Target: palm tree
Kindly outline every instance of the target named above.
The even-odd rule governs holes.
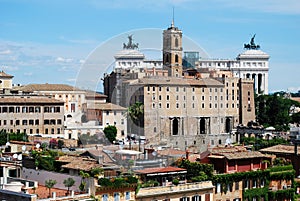
[[[81,180],[81,184],[80,184],[79,188],[82,192],[86,187],[86,183],[85,179],[90,177],[90,174],[86,172],[82,171],[79,172],[81,173],[79,173],[82,178]]]
[[[76,181],[72,178],[68,178],[66,179],[65,179],[63,183],[65,186],[66,187],[68,188],[67,193],[68,196],[69,192],[70,187],[74,186],[75,182]]]
[[[99,167],[94,167],[96,168],[91,169],[91,174],[94,178],[98,178],[102,173],[103,175],[104,170],[103,169]]]
[[[141,125],[143,128],[143,123],[144,117],[143,119],[144,111],[144,107],[143,103],[139,102],[137,102],[128,107],[128,113],[131,119],[136,125],[138,127],[138,131],[139,137],[139,139],[141,135],[140,130]],[[140,150],[140,143],[139,144],[139,152]],[[140,142],[140,138],[139,141]]]
[[[45,181],[45,185],[49,190],[49,197],[51,197],[51,188],[58,182],[55,180],[50,179]]]

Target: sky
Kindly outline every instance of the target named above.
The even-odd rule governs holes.
[[[175,25],[182,30],[185,39],[184,50],[199,50],[202,57],[229,59],[234,59],[244,51],[243,44],[248,43],[253,35],[256,34],[255,42],[261,46],[261,50],[270,55],[269,74],[269,92],[282,91],[288,91],[295,92],[300,90],[300,38],[300,0],[251,0],[246,1],[234,0],[140,0],[112,0],[108,1],[100,0],[48,0],[0,0],[0,69],[14,76],[13,83],[18,84],[41,83],[60,83],[78,86],[82,88],[101,91],[103,74],[110,72],[113,60],[113,55],[123,49],[123,43],[127,43],[127,36],[133,34],[134,42],[139,43],[140,50],[150,57],[161,58],[162,30],[170,26],[173,16],[173,7]]]

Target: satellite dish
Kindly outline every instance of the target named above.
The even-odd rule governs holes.
[[[6,146],[10,146],[10,142],[8,142],[7,141]]]
[[[36,148],[39,149],[40,148],[40,144],[38,144],[40,143],[36,144]]]
[[[17,154],[13,154],[13,158],[16,159],[18,158],[18,155]]]
[[[153,152],[152,153],[153,156],[157,156],[157,152],[155,151]]]
[[[225,145],[227,145],[231,144],[231,139],[229,138],[227,138],[225,142]]]
[[[26,151],[26,146],[24,145],[23,144],[22,149],[23,152]]]
[[[22,160],[22,154],[19,154],[17,158],[18,160]]]

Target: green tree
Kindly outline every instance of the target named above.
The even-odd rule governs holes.
[[[98,178],[104,171],[102,168],[98,167],[94,168],[91,170],[91,175],[96,178]]]
[[[286,98],[280,93],[276,93],[272,95],[261,95],[257,96],[255,100],[256,106],[257,121],[262,125],[264,125],[264,127],[272,126],[276,128],[276,130],[283,131],[289,129],[288,125],[291,121],[290,110],[292,105],[293,106],[299,106],[299,103],[290,99]]]
[[[59,141],[58,139],[57,145],[60,150],[63,146],[64,145],[64,141],[60,139]]]
[[[116,127],[112,125],[109,125],[105,127],[104,130],[105,135],[108,140],[112,143],[116,140],[117,133],[117,129]]]
[[[86,172],[82,171],[79,172],[79,173],[82,179],[81,178],[81,182],[79,188],[81,191],[84,191],[86,187],[86,179],[90,177],[90,174]]]
[[[49,197],[51,197],[51,188],[53,188],[53,186],[58,182],[55,180],[50,179],[45,181],[45,185],[49,190]]]
[[[139,137],[141,136],[141,132],[140,129],[144,127],[144,107],[143,103],[139,102],[137,102],[129,106],[128,111],[127,111],[130,118],[133,123],[137,126],[137,130]],[[140,142],[139,144],[139,152],[140,150]]]
[[[68,178],[64,180],[63,183],[65,186],[65,187],[69,188],[67,190],[67,194],[68,196],[69,192],[70,187],[74,186],[75,182],[76,181],[72,178]]]

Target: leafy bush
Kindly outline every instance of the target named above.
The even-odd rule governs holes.
[[[175,185],[178,185],[179,184],[179,180],[177,179],[173,179],[172,183]]]

